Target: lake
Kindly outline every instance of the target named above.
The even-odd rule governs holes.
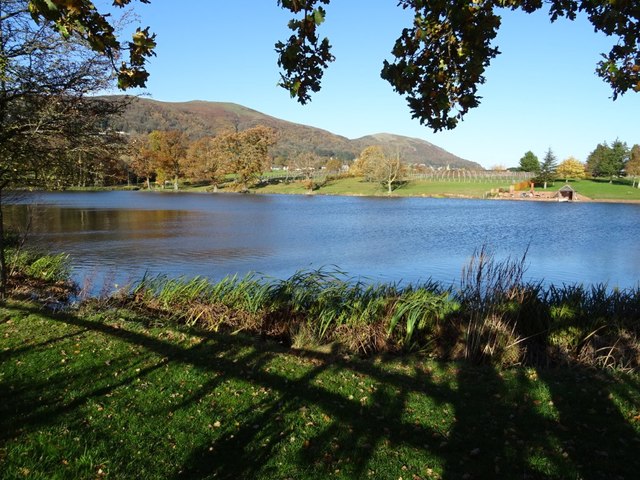
[[[130,282],[148,273],[190,277],[198,275],[218,279],[230,274],[254,272],[283,279],[301,269],[336,268],[364,281],[416,283],[430,279],[445,283],[458,282],[462,269],[477,248],[485,244],[500,258],[520,258],[527,249],[527,278],[548,284],[603,283],[624,288],[640,285],[640,205],[603,203],[557,203],[450,199],[166,193],[117,191],[113,192],[30,193],[15,197],[4,213],[9,224],[22,225],[31,217],[30,243],[71,256],[76,281],[92,285],[93,291]]]

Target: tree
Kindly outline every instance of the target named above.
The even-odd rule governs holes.
[[[519,170],[525,172],[539,173],[540,167],[540,163],[538,158],[532,151],[527,151],[524,155],[520,160],[519,165]]]
[[[586,171],[593,177],[598,177],[602,175],[600,168],[601,164],[605,163],[610,151],[610,148],[606,142],[602,143],[603,144],[598,144],[594,150],[588,155],[586,165]]]
[[[103,140],[108,137],[101,124],[105,116],[112,115],[121,110],[122,104],[87,97],[87,94],[106,89],[111,83],[111,66],[104,58],[87,48],[85,44],[73,36],[64,42],[48,22],[34,23],[28,10],[26,0],[0,0],[0,299],[4,298],[7,284],[2,199],[5,191],[15,187],[51,188],[81,181],[83,165],[92,165],[91,173],[104,175],[104,159],[117,155],[111,143]]]
[[[325,167],[326,171],[331,174],[335,174],[339,173],[342,169],[342,163],[339,159],[331,158],[326,162]]]
[[[622,172],[629,157],[629,150],[626,144],[617,139],[609,146],[606,142],[597,145],[593,152],[588,156],[587,163],[587,169],[592,176],[597,177],[609,177],[610,184],[614,178],[622,175]]]
[[[390,196],[394,183],[401,181],[406,173],[406,166],[401,162],[399,151],[394,155],[384,155],[381,162],[377,163],[373,171],[373,177],[387,187],[387,191]]]
[[[144,29],[138,28],[132,35],[132,39],[124,44],[118,39],[109,13],[100,13],[92,1],[87,0],[17,0],[11,3],[21,3],[26,7],[28,2],[28,10],[33,20],[39,24],[50,23],[55,27],[64,39],[78,37],[87,42],[92,50],[103,55],[110,60],[113,67],[117,72],[118,86],[122,89],[134,87],[144,87],[149,74],[146,70],[145,65],[148,58],[155,55],[154,50],[156,46],[155,34],[150,33],[148,27]],[[113,0],[112,5],[121,8],[130,4],[133,0]],[[122,60],[122,55],[127,50],[129,54],[129,62]],[[151,0],[137,0],[141,3],[148,4]],[[116,61],[120,61],[120,66],[116,66]]]
[[[269,170],[271,166],[271,157],[269,153],[270,148],[277,142],[277,134],[272,128],[260,125],[238,133],[241,150],[240,151],[239,161],[234,171],[237,176],[237,183],[244,189],[258,180],[260,176],[265,170]]]
[[[359,156],[355,159],[349,171],[354,175],[364,177],[365,181],[374,181],[373,175],[373,171],[377,163],[381,162],[384,156],[384,152],[381,146],[377,145],[369,146],[363,149]]]
[[[570,178],[576,179],[580,179],[584,178],[585,174],[585,168],[584,164],[573,157],[569,157],[559,164],[557,168],[556,173],[557,177],[561,178],[565,178],[565,182],[569,183],[568,182]]]
[[[156,167],[154,159],[154,155],[150,148],[148,136],[140,136],[132,139],[129,145],[131,152],[131,160],[130,167],[137,176],[144,178],[147,189],[151,189],[151,178],[155,176],[156,172]]]
[[[550,148],[545,155],[538,174],[535,180],[539,183],[543,183],[543,188],[546,189],[549,182],[553,182],[555,180],[556,176],[557,160],[554,154]]]
[[[245,191],[258,179],[262,172],[270,168],[271,159],[268,151],[276,142],[276,132],[268,127],[260,125],[240,132],[227,132],[216,137],[216,150],[227,167],[227,172],[236,175],[235,184],[240,191]]]
[[[563,16],[573,21],[578,12],[586,14],[597,32],[617,37],[617,43],[598,65],[597,73],[612,86],[614,99],[632,89],[640,92],[640,58],[637,27],[640,15],[635,2],[596,2],[589,0],[529,0],[447,1],[399,0],[399,7],[415,11],[413,25],[403,30],[392,51],[396,61],[384,62],[381,76],[389,82],[397,92],[406,97],[413,116],[437,131],[454,128],[469,110],[480,105],[477,87],[485,82],[484,73],[491,60],[499,54],[498,48],[492,45],[500,25],[499,8],[507,8],[531,13],[548,5],[551,22]],[[328,39],[318,40],[317,29],[325,20],[326,12],[320,4],[329,4],[329,0],[278,0],[279,4],[295,13],[303,13],[302,19],[289,22],[294,33],[285,44],[279,42],[276,46],[279,56],[279,63],[284,69],[281,85],[302,103],[307,103],[311,91],[318,91],[323,68],[333,60]]]
[[[630,154],[630,158],[626,166],[626,172],[628,176],[632,177],[633,181],[632,185],[640,188],[640,179],[639,181],[640,173],[640,145],[636,144],[631,148]]]
[[[214,192],[217,192],[219,184],[223,181],[227,168],[215,137],[203,137],[190,145],[187,151],[186,158],[186,171],[188,175],[196,177],[198,179],[203,179],[209,182],[213,186]]]
[[[402,180],[406,172],[406,167],[401,161],[399,151],[394,155],[390,155],[384,152],[383,148],[378,145],[367,147],[363,150],[353,166],[354,174],[363,176],[366,181],[378,182],[384,185],[387,189],[388,194],[391,194],[394,183]]]
[[[184,176],[184,168],[187,145],[187,139],[185,134],[181,131],[176,130],[162,131],[155,130],[148,135],[149,148],[156,167],[156,172],[162,175],[163,179],[165,176],[172,179],[174,190],[178,191],[178,180]]]
[[[309,193],[313,192],[314,186],[313,178],[317,171],[321,168],[322,160],[318,155],[310,151],[306,151],[304,152],[300,152],[292,158],[289,164],[289,168],[301,173],[304,179],[304,182]]]
[[[406,96],[413,117],[434,130],[453,129],[469,110],[479,105],[478,86],[485,82],[484,71],[500,51],[493,43],[500,26],[499,10],[505,8],[531,13],[548,7],[551,22],[563,17],[573,21],[579,13],[586,15],[597,32],[613,37],[613,46],[598,64],[596,73],[612,86],[614,99],[630,90],[640,91],[640,46],[637,41],[640,12],[635,1],[551,0],[544,2],[537,0],[460,0],[450,1],[398,0],[398,7],[413,11],[413,23],[403,30],[392,50],[395,60],[383,62],[382,75],[399,94]],[[34,20],[52,20],[64,36],[79,35],[87,40],[93,49],[108,56],[114,62],[127,49],[130,58],[118,68],[118,81],[121,88],[144,85],[148,75],[145,69],[146,60],[154,54],[155,36],[146,29],[138,29],[124,46],[114,33],[108,14],[98,12],[90,0],[30,0],[29,7]],[[328,38],[319,39],[318,29],[325,21],[327,13],[323,6],[330,4],[330,0],[276,0],[277,4],[298,16],[288,23],[293,34],[284,42],[277,42],[278,64],[281,68],[280,85],[302,104],[309,102],[312,93],[318,91],[324,71],[334,59]],[[135,0],[114,0],[113,4],[121,8]],[[150,0],[138,0],[149,4]]]

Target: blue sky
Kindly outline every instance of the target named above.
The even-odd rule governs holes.
[[[153,99],[172,102],[194,100],[234,102],[275,117],[324,129],[351,138],[382,132],[421,138],[462,157],[489,167],[494,165],[515,166],[526,151],[531,150],[541,158],[550,147],[560,161],[572,155],[583,162],[599,142],[621,139],[629,144],[640,143],[639,115],[640,95],[631,91],[613,103],[610,88],[593,73],[600,54],[608,52],[615,39],[595,34],[585,17],[573,22],[561,19],[552,25],[545,13],[503,12],[503,22],[496,43],[502,52],[486,72],[487,83],[481,87],[482,104],[470,112],[454,131],[435,133],[411,118],[406,102],[379,75],[383,60],[391,58],[390,51],[402,28],[411,24],[411,13],[398,8],[395,0],[335,0],[327,7],[327,20],[320,33],[330,38],[336,60],[325,73],[321,92],[317,93],[310,104],[302,107],[277,85],[279,75],[274,43],[291,35],[286,26],[291,14],[277,7],[276,0],[241,1],[182,0],[179,9],[174,1],[154,0],[150,5],[137,4],[135,9],[143,26],[149,25],[158,37],[157,57],[151,60],[147,92]]]

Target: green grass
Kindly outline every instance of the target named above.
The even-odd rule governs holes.
[[[402,186],[394,190],[392,195],[397,196],[460,197],[483,198],[487,192],[498,188],[509,189],[509,184],[499,180],[493,181],[464,182],[436,180],[411,180]],[[625,200],[640,201],[640,189],[631,187],[631,182],[624,180],[619,180],[610,184],[607,180],[578,180],[569,182],[578,193],[595,200]],[[316,194],[341,195],[387,196],[386,188],[379,184],[365,181],[360,178],[348,177],[328,181],[327,183],[314,191]],[[256,188],[255,193],[306,194],[307,190],[302,182],[294,182],[287,184],[277,184]],[[561,179],[547,187],[547,191],[555,191],[565,184]],[[541,187],[537,191],[544,191]]]
[[[486,181],[409,180],[403,185],[395,189],[391,195],[405,197],[411,196],[484,198],[485,194],[493,189],[508,189],[510,185],[503,180]],[[584,180],[571,180],[569,183],[578,193],[594,200],[605,200],[640,201],[640,189],[633,188],[630,180],[619,179],[610,184],[608,180],[599,179],[595,180],[586,179]],[[374,182],[365,182],[362,178],[346,177],[329,180],[313,192],[317,194],[335,195],[372,196],[387,196],[386,187]],[[308,190],[302,181],[293,181],[289,183],[269,184],[250,189],[255,193],[272,194],[307,194]],[[209,184],[181,185],[180,191],[195,192],[210,192],[212,188]],[[555,191],[565,184],[564,180],[558,180],[549,185],[546,191]],[[231,183],[219,185],[219,192],[232,192]],[[266,172],[265,178],[282,176],[284,172]],[[86,191],[102,189],[97,188],[73,189]],[[126,187],[107,187],[106,189],[126,189]],[[537,191],[544,191],[540,186]],[[166,190],[173,192],[172,188]]]
[[[595,200],[629,200],[640,201],[640,189],[632,187],[631,181],[621,179],[611,183],[607,180],[584,180],[570,181],[569,183],[578,193]],[[556,190],[565,184],[563,181],[557,181],[555,186]]]
[[[211,333],[170,325],[117,308],[54,316],[31,303],[11,303],[0,311],[0,471],[3,479],[98,478],[253,478],[258,479],[377,478],[386,479],[473,478],[636,478],[640,467],[640,377],[607,371],[519,368],[504,370],[458,363],[439,363],[416,356],[397,358],[350,359],[301,350],[293,352],[277,344],[258,341],[241,334]]]
[[[466,197],[481,198],[492,189],[503,188],[508,188],[509,185],[498,181],[464,182],[433,180],[411,180],[401,187],[394,190],[392,195],[399,196],[421,196],[444,197],[449,196],[456,197],[461,196]],[[361,178],[347,177],[327,181],[329,182],[314,191],[318,194],[337,195],[357,195],[370,196],[387,195],[387,189],[380,184],[373,182],[365,182]],[[288,184],[269,185],[255,189],[257,193],[305,194],[307,190],[301,181]]]

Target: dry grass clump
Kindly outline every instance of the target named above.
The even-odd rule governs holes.
[[[422,285],[371,285],[349,279],[343,272],[322,270],[302,271],[285,280],[270,279],[253,275],[228,277],[216,283],[200,277],[189,280],[163,277],[145,278],[123,297],[124,304],[146,309],[171,320],[214,331],[223,328],[233,331],[245,331],[276,339],[299,349],[336,350],[362,355],[390,352],[420,351],[432,357],[508,366],[517,364],[536,365],[570,364],[635,369],[640,365],[639,331],[640,289],[610,291],[604,286],[568,286],[544,288],[539,284],[525,284],[526,254],[518,259],[498,260],[483,247],[474,254],[464,272],[459,288],[455,292],[431,281]]]
[[[275,339],[299,349],[320,349],[364,355],[418,351],[432,357],[501,365],[573,365],[634,370],[640,368],[640,288],[620,290],[601,285],[587,287],[580,285],[544,286],[525,282],[526,253],[520,258],[499,260],[483,246],[472,257],[464,270],[459,287],[454,290],[433,282],[418,285],[368,284],[348,278],[342,271],[324,269],[298,272],[289,278],[281,280],[249,275],[243,277],[231,276],[214,283],[202,276],[190,279],[146,276],[133,287],[104,298],[90,300],[103,308],[115,306],[128,308],[161,322],[175,322],[212,331],[244,331]],[[77,288],[64,279],[69,275],[67,256],[61,255],[38,259],[23,253],[15,258],[9,287],[13,296],[38,297],[45,303],[57,309],[77,293]]]

